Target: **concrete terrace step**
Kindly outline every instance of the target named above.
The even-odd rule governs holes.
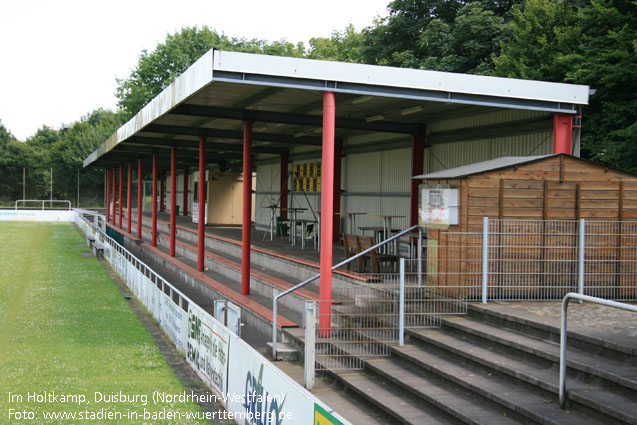
[[[429,404],[466,424],[482,425],[502,424],[519,424],[519,422],[507,416],[511,413],[506,409],[486,403],[482,400],[470,397],[459,391],[455,391],[436,380],[421,374],[417,369],[406,364],[400,364],[389,358],[370,360],[366,362],[366,368],[382,378],[382,380],[390,382],[400,387]]]
[[[249,310],[271,324],[273,314],[271,309],[256,300],[254,296],[246,296],[215,279],[203,272],[199,272],[193,264],[188,264],[188,260],[172,257],[159,247],[153,247],[150,243],[142,242],[141,247],[157,256],[166,262],[185,272],[192,277],[198,280],[230,300]],[[290,320],[282,315],[278,315],[278,323],[280,327],[294,327],[298,326],[297,322]],[[129,234],[122,230],[116,229],[118,232],[122,233],[131,240],[137,240],[136,236]]]
[[[552,365],[540,364],[499,352],[497,347],[490,346],[476,341],[467,340],[455,335],[451,335],[439,330],[428,330],[409,333],[425,343],[439,348],[443,353],[450,353],[466,362],[480,366],[488,374],[495,372],[509,377],[511,382],[517,380],[551,393],[556,401],[559,393],[558,384],[558,370]],[[637,403],[633,402],[634,398],[605,391],[600,399],[602,392],[591,386],[575,379],[570,378],[568,382],[568,399],[578,403],[585,408],[592,408],[620,421],[627,423],[637,423]]]
[[[426,373],[436,376],[487,400],[498,404],[531,422],[546,425],[557,425],[600,424],[605,423],[573,410],[568,411],[560,409],[556,399],[552,397],[550,399],[526,390],[517,385],[504,381],[478,368],[467,365],[460,365],[444,356],[423,350],[420,346],[410,344],[402,347],[393,347],[393,351],[398,357],[419,367]]]
[[[441,412],[439,413],[423,403],[422,399],[411,394],[386,381],[382,381],[363,372],[354,372],[350,373],[340,373],[336,375],[338,380],[350,389],[371,403],[375,404],[398,422],[404,424],[423,425],[421,424],[443,425],[460,424],[461,422]]]
[[[549,316],[540,321],[537,316],[526,314],[522,311],[513,311],[495,303],[483,305],[471,303],[468,308],[469,315],[491,323],[505,326],[547,340],[559,342],[560,336],[559,318],[554,318],[552,325],[549,320]],[[595,337],[574,330],[571,321],[569,321],[568,341],[570,346],[581,348],[587,352],[596,353],[619,361],[629,361],[632,365],[637,366],[637,341],[633,338],[629,338],[631,344],[626,344],[621,340]]]
[[[548,361],[556,365],[559,364],[559,344],[527,335],[517,331],[462,317],[442,319],[442,327],[472,338],[480,338],[494,344],[511,349]],[[567,353],[567,366],[573,370],[593,375],[599,378],[624,386],[628,390],[632,390],[637,400],[637,368],[628,365],[624,362],[616,361],[568,347]]]
[[[270,262],[276,259],[286,264],[290,267],[299,267],[304,274],[300,275],[302,280],[311,277],[319,272],[319,263],[288,254],[284,254],[252,244],[251,246],[252,256],[252,263],[260,266],[269,268]],[[205,233],[206,238],[219,244],[224,244],[223,252],[232,255],[236,258],[241,258],[241,241],[215,234],[207,230]],[[340,278],[365,282],[369,279],[364,275],[344,270],[335,270],[334,273],[336,279]],[[197,229],[189,226],[177,224],[176,227],[178,237],[181,232],[189,238],[197,237]],[[170,223],[164,220],[158,219],[158,226],[164,226],[164,232],[168,233]],[[133,217],[133,224],[136,224],[137,219],[135,214]],[[147,220],[151,217],[144,216]],[[192,241],[196,243],[196,238]]]
[[[222,255],[207,247],[204,253],[209,264],[209,267],[231,279],[240,280],[242,269],[240,259],[237,259],[227,254]],[[251,279],[255,279],[273,288],[277,293],[292,287],[297,283],[290,283],[293,278],[277,273],[267,273],[252,266],[250,271]],[[305,288],[301,288],[293,293],[298,297],[309,300],[318,300],[320,295],[316,292]],[[178,239],[176,242],[176,249],[182,249],[188,251],[195,260],[198,251],[196,246]],[[169,236],[159,233],[159,243],[168,247],[169,241]],[[142,228],[145,235],[150,236],[151,229],[143,226]],[[263,294],[272,297],[272,289],[268,294]]]

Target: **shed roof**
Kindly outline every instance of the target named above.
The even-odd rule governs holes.
[[[527,156],[506,156],[490,160],[470,164],[458,167],[421,175],[412,177],[412,179],[420,180],[423,179],[444,179],[459,178],[513,166],[527,163],[559,155],[560,154],[549,154],[551,155]]]
[[[551,112],[576,113],[577,105],[588,104],[588,86],[554,83],[431,71],[210,50],[84,160],[84,166],[110,167],[134,158],[149,159],[153,152],[159,152],[160,163],[167,160],[170,146],[178,146],[178,165],[196,165],[198,137],[206,136],[208,161],[241,161],[242,134],[241,120],[254,121],[254,153],[278,155],[297,145],[321,145],[322,107],[322,91],[337,92],[336,125],[336,139],[372,132],[380,132],[409,135],[423,132],[427,122],[451,115],[460,116],[479,113],[499,108],[511,108]]]

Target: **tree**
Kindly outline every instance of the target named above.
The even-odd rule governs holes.
[[[36,133],[26,141],[27,143],[41,147],[51,146],[59,141],[60,137],[60,132],[49,127],[45,125],[38,129]]]
[[[637,85],[634,74],[637,63],[636,41],[637,37],[636,4],[635,0],[596,0],[576,2],[570,1],[528,0],[514,14],[507,40],[503,45],[501,54],[495,61],[495,74],[501,76],[583,84],[590,86],[597,91],[590,99],[589,105],[583,109],[582,152],[584,157],[637,173]]]
[[[213,48],[227,50],[283,56],[302,56],[305,50],[302,43],[295,45],[284,40],[271,43],[261,40],[253,40],[230,38],[205,26],[200,29],[196,27],[187,27],[172,35],[168,35],[165,42],[159,44],[154,51],[150,52],[146,50],[142,51],[137,66],[127,79],[117,79],[118,86],[116,92],[119,107],[130,117],[135,114],[157,95],[206,52]]]
[[[389,15],[363,31],[365,47],[361,48],[364,62],[377,64],[435,70],[481,74],[490,73],[493,67],[492,60],[499,52],[499,48],[505,26],[509,19],[511,7],[519,1],[472,0],[396,0],[389,4]]]
[[[331,60],[336,61],[360,63],[364,62],[362,51],[365,45],[365,41],[362,33],[356,31],[354,27],[350,24],[341,32],[335,30],[330,38],[315,37],[310,39],[308,52],[306,57],[313,59]]]

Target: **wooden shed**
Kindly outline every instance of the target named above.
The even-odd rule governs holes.
[[[504,157],[414,177],[423,180],[421,194],[430,188],[443,188],[454,193],[451,209],[458,210],[451,224],[427,229],[429,283],[451,286],[480,286],[482,279],[482,236],[484,217],[495,219],[490,227],[489,246],[489,291],[505,287],[518,298],[530,298],[549,288],[567,288],[577,284],[579,219],[585,219],[590,229],[596,229],[586,243],[586,273],[592,284],[615,287],[622,294],[635,293],[637,289],[637,175],[565,154],[525,157]]]

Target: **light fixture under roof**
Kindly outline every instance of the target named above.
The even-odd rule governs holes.
[[[371,116],[365,118],[366,122],[370,122],[379,121],[383,119],[384,119],[384,115],[380,114]]]
[[[401,115],[408,115],[423,111],[423,106],[417,106],[413,107],[404,109],[401,111]]]
[[[374,96],[365,95],[367,96],[363,96],[355,98],[351,103],[354,104],[358,104],[366,102],[372,99],[373,97]]]

